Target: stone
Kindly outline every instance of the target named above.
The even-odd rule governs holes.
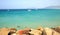
[[[10,28],[11,33],[12,32],[16,32],[18,30],[15,28]]]
[[[42,27],[38,27],[37,30],[42,31],[43,31],[43,28]]]
[[[60,35],[60,33],[59,33],[56,31],[50,28],[45,28],[43,32],[43,35]]]
[[[60,35],[60,33],[59,33],[54,30],[53,29],[52,35]]]
[[[7,28],[4,28],[0,29],[0,35],[8,35],[9,29]]]
[[[60,26],[59,26],[54,29],[54,30],[60,33]]]
[[[35,29],[31,29],[31,32],[29,32],[30,34],[35,35],[41,35],[43,33],[40,31]]]
[[[43,33],[43,35],[52,35],[52,30],[49,28],[44,28]]]

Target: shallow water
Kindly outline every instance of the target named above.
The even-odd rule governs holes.
[[[60,9],[41,9],[37,10],[31,9],[31,11],[28,11],[28,9],[21,9],[17,10],[19,9],[15,10],[17,9],[13,10],[14,9],[10,10],[0,10],[0,28],[6,27],[9,28],[13,27],[18,29],[22,29],[27,27],[34,28],[41,26],[44,27],[53,27],[60,26]]]

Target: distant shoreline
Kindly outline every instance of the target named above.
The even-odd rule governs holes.
[[[6,11],[11,10],[15,11],[20,10],[60,10],[60,9],[0,9],[0,11]]]

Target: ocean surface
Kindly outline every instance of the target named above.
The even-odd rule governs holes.
[[[19,29],[30,28],[36,28],[40,26],[45,27],[53,27],[60,26],[60,9],[29,9],[31,10],[27,9],[14,9],[8,10],[10,9],[2,10],[1,8],[0,13],[0,28],[6,27],[9,28],[15,28]]]

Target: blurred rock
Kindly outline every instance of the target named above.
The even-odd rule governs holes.
[[[60,25],[59,27],[53,28],[45,28],[39,27],[36,29],[26,28],[22,30],[18,30],[15,28],[0,28],[0,35],[8,35],[8,33],[12,33],[12,35],[60,35]]]
[[[45,28],[43,32],[43,35],[60,35],[60,33],[59,33],[54,30],[49,28]]]
[[[57,26],[54,30],[60,33],[60,25],[58,28]]]
[[[31,29],[31,32],[29,32],[30,34],[35,35],[41,35],[43,33],[40,31],[35,29]]]
[[[15,28],[10,28],[10,32],[16,32],[18,30]]]
[[[29,30],[25,29],[23,30],[18,30],[16,33],[20,35],[29,35]]]
[[[8,35],[8,32],[11,31],[7,28],[3,28],[1,29],[0,30],[0,35]]]
[[[53,29],[52,35],[60,35],[60,33],[59,33],[54,30]]]
[[[15,28],[10,28],[10,30],[8,34],[9,35],[18,35],[16,33],[17,29]]]
[[[43,31],[43,28],[42,27],[38,27],[37,30],[42,31]]]
[[[43,35],[52,35],[52,30],[49,28],[44,28]]]

